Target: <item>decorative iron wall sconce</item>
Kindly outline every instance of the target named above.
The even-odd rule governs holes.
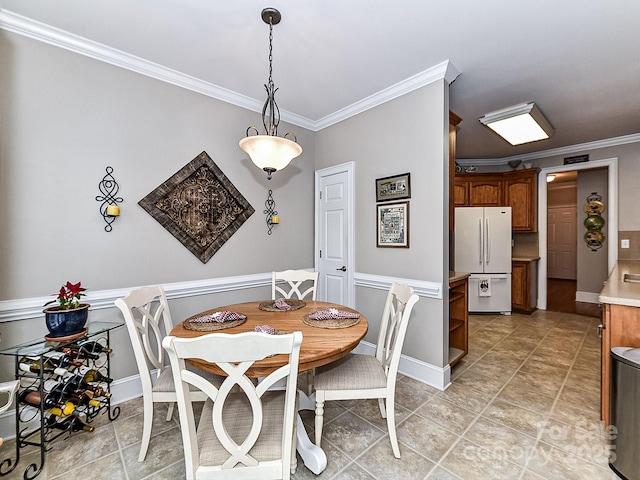
[[[262,212],[266,215],[266,222],[268,229],[268,235],[272,235],[272,229],[274,224],[279,224],[279,218],[278,213],[275,209],[275,202],[272,196],[272,190],[269,190],[267,200],[265,201],[265,205],[266,209]]]
[[[602,196],[598,195],[597,192],[592,192],[587,198],[587,202],[583,208],[587,216],[587,217],[584,221],[584,225],[587,229],[587,231],[584,235],[584,240],[589,248],[594,252],[602,247],[606,237],[600,230],[605,226],[605,221],[601,215],[604,211],[605,207],[602,201]]]
[[[105,168],[107,173],[99,183],[99,189],[102,194],[95,197],[97,202],[102,202],[100,208],[100,212],[107,224],[104,231],[108,232],[112,231],[112,224],[116,217],[120,216],[120,208],[117,203],[123,203],[123,198],[114,196],[118,193],[119,187],[115,179],[112,175],[113,169],[110,165]]]

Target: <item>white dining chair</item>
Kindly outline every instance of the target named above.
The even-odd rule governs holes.
[[[272,271],[272,300],[276,300],[279,296],[286,299],[292,298],[302,300],[306,298],[310,295],[310,300],[316,300],[317,292],[318,272],[311,272],[303,270],[287,270],[278,272]]]
[[[315,383],[316,402],[315,419],[315,439],[317,447],[321,445],[325,401],[361,399],[378,399],[379,407],[382,417],[386,418],[388,431],[394,456],[400,459],[400,455],[395,426],[395,387],[400,356],[411,312],[419,298],[410,286],[393,283],[388,293],[382,316],[375,355],[350,354],[328,365],[316,368]]]
[[[297,372],[302,333],[297,331],[290,334],[279,335],[251,332],[236,334],[213,333],[194,338],[178,338],[170,336],[164,339],[163,346],[168,353],[173,371],[184,448],[187,479],[288,479],[295,470],[295,441]],[[256,384],[245,375],[253,363],[276,354],[287,354],[290,361]],[[204,377],[185,368],[185,359],[196,358],[216,365],[228,375],[218,388]],[[194,391],[189,387],[194,387],[208,396],[202,411],[197,429],[193,409]],[[283,379],[287,382],[284,390],[270,388]]]
[[[176,394],[170,366],[165,364],[162,340],[170,331],[173,327],[167,299],[164,290],[161,285],[156,285],[133,290],[124,297],[115,300],[115,305],[121,310],[129,334],[142,385],[143,411],[143,433],[138,462],[144,461],[150,442],[153,418],[154,404],[159,403],[169,403],[166,421],[171,421]],[[222,378],[214,375],[209,375],[211,381],[218,384],[222,383]],[[200,401],[206,400],[206,395],[200,394]]]
[[[0,393],[7,393],[7,398],[6,402],[0,408],[0,414],[5,412],[12,404],[17,390],[19,386],[19,380],[13,380],[1,383],[0,384]],[[3,443],[3,440],[0,436],[0,447]]]
[[[287,270],[278,272],[272,271],[272,300],[276,300],[279,297],[288,299],[292,298],[302,300],[310,296],[310,300],[316,300],[317,294],[317,287],[319,272],[311,272],[304,270]],[[310,369],[301,373],[305,376],[305,389],[307,396],[312,394],[314,381],[315,369]]]

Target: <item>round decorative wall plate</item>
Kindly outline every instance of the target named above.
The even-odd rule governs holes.
[[[592,200],[585,203],[584,208],[584,212],[588,215],[600,215],[604,210],[604,204],[600,201],[596,200]]]

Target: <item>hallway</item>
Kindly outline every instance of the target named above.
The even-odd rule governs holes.
[[[592,317],[596,317],[600,318],[601,314],[601,309],[598,304],[579,302],[575,302],[576,294],[576,280],[571,280],[547,278],[547,311],[570,313],[575,313]]]

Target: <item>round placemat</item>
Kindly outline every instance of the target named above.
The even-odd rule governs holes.
[[[183,323],[183,327],[188,330],[199,331],[203,332],[206,331],[214,331],[226,329],[235,327],[241,325],[246,322],[246,318],[223,322],[190,322],[190,319],[185,320]]]
[[[291,308],[288,310],[284,310],[280,309],[275,306],[275,300],[271,300],[260,303],[258,308],[263,311],[276,312],[285,312],[297,310],[307,305],[303,300],[291,299],[285,299],[285,301]]]
[[[314,327],[330,329],[338,329],[350,327],[360,322],[360,318],[343,318],[327,319],[319,320],[311,319],[307,314],[303,318],[303,323]]]

